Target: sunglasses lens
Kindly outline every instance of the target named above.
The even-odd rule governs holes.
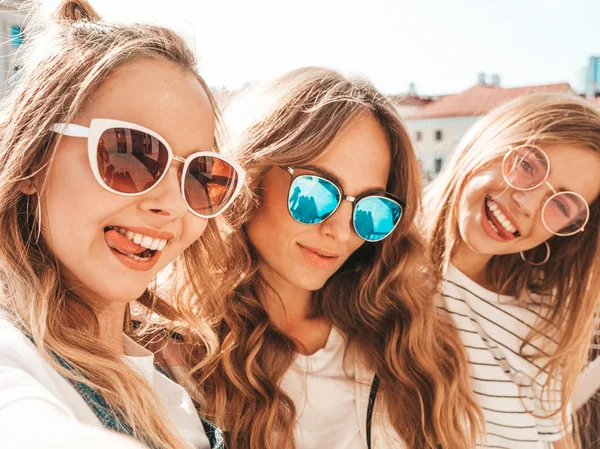
[[[168,151],[161,141],[147,133],[126,128],[111,128],[103,132],[98,142],[97,155],[98,169],[101,178],[108,187],[121,193],[139,193],[151,188],[160,178],[163,174],[168,161]]]
[[[213,216],[223,212],[225,208],[229,203],[233,196],[239,184],[239,177],[234,167],[227,162],[219,158],[210,156],[199,156],[190,161],[188,168],[185,175],[184,186],[184,194],[189,207],[199,214],[205,216]]]
[[[552,196],[545,204],[542,214],[543,221],[548,230],[558,235],[571,235],[581,230],[586,223],[588,219],[589,210],[584,199],[575,193],[569,192],[560,192]]]
[[[502,168],[504,178],[509,185],[517,189],[524,190],[532,189],[541,185],[547,177],[549,169],[549,161],[545,153],[536,147],[530,146],[520,146],[510,151],[504,159]]]
[[[337,187],[329,181],[317,176],[303,175],[295,178],[291,185],[288,200],[288,208],[291,215],[296,221],[306,224],[311,224],[320,223],[332,214],[338,206],[341,200],[341,194]]]
[[[402,208],[400,204],[393,200],[385,197],[375,196],[362,198],[356,205],[353,219],[356,232],[364,240],[373,242],[381,240],[388,236],[396,226],[402,215]]]

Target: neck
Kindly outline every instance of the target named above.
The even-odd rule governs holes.
[[[285,331],[289,324],[306,319],[310,316],[313,292],[303,289],[291,284],[274,273],[269,267],[263,266],[260,271],[262,276],[268,284],[270,288],[263,289],[261,301],[265,307],[272,322],[278,327]]]
[[[98,315],[100,334],[100,341],[104,344],[116,350],[119,354],[123,354],[124,352],[123,328],[126,309],[127,304],[118,302],[110,305],[101,311]]]
[[[459,270],[476,283],[486,288],[491,288],[491,280],[488,268],[488,264],[492,257],[492,255],[481,254],[474,251],[463,242],[459,242],[451,257],[451,261]]]
[[[311,354],[324,347],[331,329],[331,323],[329,319],[322,317],[311,318],[313,292],[294,285],[283,279],[266,266],[262,266],[260,271],[262,276],[270,287],[263,290],[260,300],[266,309],[270,320],[274,326],[284,333],[296,343],[299,352],[306,355]]]

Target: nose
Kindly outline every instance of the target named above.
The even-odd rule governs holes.
[[[352,203],[348,201],[343,200],[336,211],[326,220],[320,225],[320,232],[326,236],[334,239],[340,242],[347,242],[352,235],[353,231],[351,227]]]
[[[526,191],[513,190],[512,197],[519,211],[528,216],[534,216],[543,203],[549,196],[549,189],[543,185],[535,189]]]
[[[171,165],[161,181],[150,191],[141,196],[138,204],[141,209],[156,215],[167,217],[171,219],[175,219],[184,215],[188,210],[187,204],[182,195],[181,188],[181,172],[182,164],[175,162]]]

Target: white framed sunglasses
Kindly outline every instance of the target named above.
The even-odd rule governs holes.
[[[211,218],[220,214],[228,208],[240,192],[245,180],[245,171],[234,161],[223,155],[213,152],[197,152],[185,158],[175,155],[167,141],[156,132],[137,124],[117,120],[96,118],[92,119],[89,127],[68,123],[57,123],[52,126],[52,131],[66,136],[87,138],[89,162],[97,182],[108,191],[122,196],[137,196],[149,192],[161,182],[174,160],[182,163],[181,180],[181,193],[190,211],[198,217]]]

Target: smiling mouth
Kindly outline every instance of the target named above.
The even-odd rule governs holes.
[[[133,232],[116,226],[109,226],[104,229],[107,243],[109,247],[123,255],[135,261],[142,262],[147,262],[151,260],[156,253],[164,250],[168,242],[166,239],[160,239]]]
[[[485,209],[486,217],[490,226],[497,234],[506,239],[507,238],[512,239],[520,236],[521,234],[511,220],[505,215],[497,204],[489,196],[485,196]]]

